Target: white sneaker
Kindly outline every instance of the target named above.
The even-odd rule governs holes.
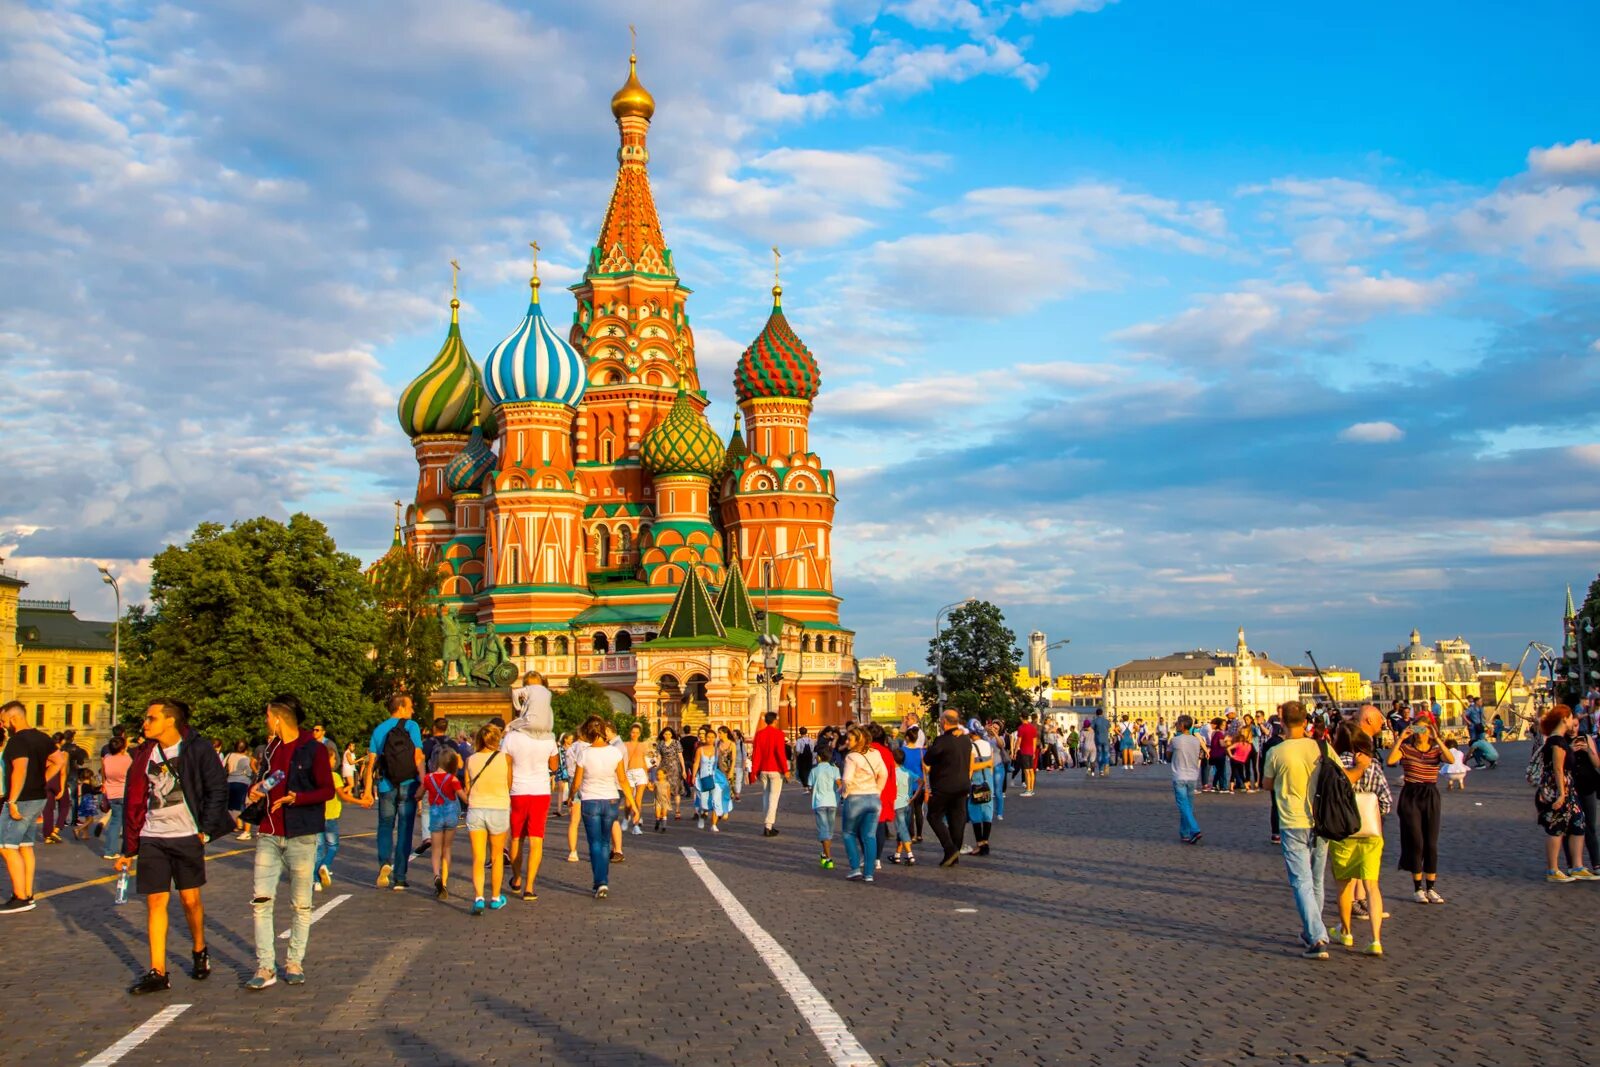
[[[1418,889],[1412,895],[1413,902],[1426,905],[1431,903],[1428,893],[1424,890]]]
[[[1444,904],[1445,900],[1436,890],[1431,888],[1425,891],[1429,904]]]
[[[720,833],[720,828],[717,824],[713,823],[710,828],[712,833]]]
[[[635,822],[631,832],[634,835],[642,835],[643,831],[639,823]]]
[[[875,870],[882,871],[882,863],[881,859],[875,860]]]

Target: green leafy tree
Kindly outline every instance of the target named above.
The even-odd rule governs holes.
[[[1600,575],[1591,584],[1577,613],[1576,622],[1589,664],[1583,670],[1600,670],[1600,657],[1590,657],[1586,654],[1591,650],[1600,651]],[[1569,706],[1576,707],[1581,698],[1583,690],[1577,677],[1578,671],[1574,669],[1567,685],[1565,699]],[[1586,623],[1593,628],[1593,633],[1584,633],[1584,627]],[[1600,685],[1592,677],[1589,681],[1590,686]]]
[[[443,633],[437,607],[431,602],[438,589],[438,572],[405,550],[393,550],[374,565],[370,575],[381,618],[375,649],[374,670],[371,675],[371,695],[380,706],[395,692],[410,695],[418,717],[425,722],[431,709],[430,695],[443,681],[442,657]]]
[[[583,677],[573,677],[568,680],[567,690],[553,695],[552,708],[556,733],[573,732],[592,714],[611,724],[625,739],[630,726],[639,721],[648,732],[648,723],[634,715],[618,711],[608,697],[605,689],[597,683]]]
[[[993,603],[976,600],[955,608],[937,637],[930,641],[928,660],[930,675],[918,686],[918,693],[931,715],[937,708],[938,690],[935,674],[944,675],[945,706],[961,710],[963,717],[996,718],[1013,725],[1031,708],[1030,698],[1016,683],[1016,675],[1022,659],[1013,631],[1006,626],[1003,612]]]
[[[164,694],[186,701],[194,711],[193,723],[201,732],[227,741],[264,735],[264,704],[275,692],[290,691],[301,697],[311,722],[320,722],[341,741],[369,728],[384,714],[372,696],[373,650],[383,622],[372,589],[355,557],[339,551],[324,525],[298,513],[285,524],[266,518],[249,519],[227,528],[215,523],[202,523],[184,546],[169,546],[154,558],[149,610],[130,620],[123,647],[131,652],[122,679],[124,714],[135,721],[149,699]]]

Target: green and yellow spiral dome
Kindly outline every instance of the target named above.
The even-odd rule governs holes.
[[[485,399],[481,375],[462,338],[459,326],[459,300],[451,299],[451,324],[439,353],[423,372],[404,389],[398,403],[398,419],[403,430],[411,437],[441,434],[468,434],[473,427],[475,409],[489,410],[490,406]],[[486,435],[492,438],[494,429],[491,416],[485,415],[480,419]]]
[[[646,435],[641,446],[641,458],[646,468],[656,475],[695,474],[711,478],[721,475],[725,459],[724,444],[704,416],[689,400],[687,393],[680,388],[676,399],[664,420]]]

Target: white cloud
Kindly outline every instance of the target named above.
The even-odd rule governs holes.
[[[1403,439],[1405,435],[1403,430],[1390,421],[1357,422],[1347,427],[1338,434],[1338,440],[1351,443],[1372,444],[1392,443]]]
[[[1321,349],[1341,342],[1351,328],[1379,315],[1419,313],[1435,307],[1457,289],[1460,280],[1452,276],[1421,280],[1386,275],[1372,276],[1352,268],[1338,272],[1323,289],[1304,282],[1286,283],[1248,282],[1238,291],[1202,296],[1194,306],[1166,320],[1133,325],[1113,333],[1113,339],[1152,356],[1183,362],[1226,364],[1248,363],[1275,353]]]
[[[1267,203],[1266,216],[1269,221],[1281,224],[1293,239],[1296,254],[1302,261],[1314,264],[1342,265],[1420,238],[1430,229],[1430,214],[1426,208],[1404,202],[1397,195],[1369,183],[1341,178],[1282,178],[1264,184],[1241,187],[1240,196],[1262,197]]]
[[[1600,269],[1600,188],[1580,185],[1560,185],[1531,189],[1508,185],[1474,203],[1451,220],[1456,233],[1473,249],[1486,254],[1518,257],[1536,268],[1559,271]]]
[[[1203,255],[1219,254],[1225,247],[1227,228],[1222,209],[1208,202],[1180,202],[1131,191],[1107,182],[1087,182],[1058,188],[992,187],[969,191],[954,204],[933,212],[934,218],[960,228],[957,232],[912,234],[877,243],[866,255],[872,298],[876,303],[908,307],[937,314],[1001,317],[1026,311],[1073,291],[1116,285],[1115,269],[1102,268],[1104,251],[1134,247]]]
[[[1581,139],[1565,144],[1558,144],[1545,148],[1537,147],[1529,150],[1527,161],[1529,171],[1539,176],[1557,179],[1600,179],[1600,143],[1587,139]]]

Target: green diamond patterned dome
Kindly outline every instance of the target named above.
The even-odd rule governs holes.
[[[641,448],[641,458],[647,468],[657,475],[682,474],[697,474],[709,478],[721,475],[725,458],[724,445],[702,413],[697,410],[680,387],[676,400],[663,421],[645,436]]]

